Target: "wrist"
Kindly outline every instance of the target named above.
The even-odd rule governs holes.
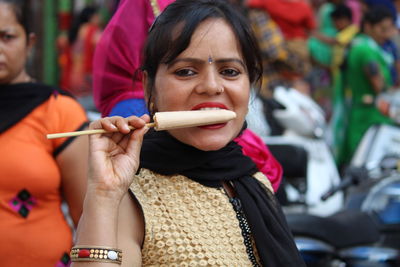
[[[85,197],[83,205],[84,208],[89,208],[93,210],[100,210],[98,211],[105,210],[118,210],[118,208],[123,197],[123,195],[121,194],[114,194],[107,192],[96,190],[94,190],[88,189],[85,195]]]
[[[128,190],[124,188],[125,189],[121,189],[119,185],[107,185],[102,183],[92,182],[89,178],[89,181],[87,187],[86,195],[90,196],[91,198],[95,198],[100,200],[109,201],[115,201],[119,202],[123,197]]]

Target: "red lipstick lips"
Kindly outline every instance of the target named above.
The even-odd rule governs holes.
[[[223,103],[217,102],[203,102],[205,103],[201,103],[193,107],[192,110],[197,110],[207,108],[213,108],[228,109]]]
[[[192,110],[197,110],[209,108],[215,108],[224,109],[228,109],[223,103],[215,102],[203,102],[205,103],[201,103],[193,107]],[[224,127],[227,123],[222,123],[218,124],[209,125],[201,126],[197,126],[202,129],[214,130],[219,129]]]

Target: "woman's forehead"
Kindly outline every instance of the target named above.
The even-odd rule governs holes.
[[[2,18],[9,24],[13,24],[18,23],[14,8],[13,9],[12,5],[4,2],[0,2],[0,18]]]
[[[205,54],[213,56],[217,56],[217,54],[221,56],[237,57],[241,57],[240,45],[234,31],[233,31],[231,26],[224,20],[219,18],[211,18],[213,19],[208,19],[199,24],[193,33],[191,39],[189,46],[178,56],[193,56],[197,54]]]

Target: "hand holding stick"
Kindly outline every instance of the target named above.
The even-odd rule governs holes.
[[[184,111],[161,112],[157,112],[153,117],[154,122],[146,124],[147,127],[154,127],[156,131],[192,127],[216,124],[220,123],[224,123],[236,118],[236,113],[232,111],[226,110],[206,110]],[[89,130],[72,132],[49,134],[47,136],[48,139],[60,138],[67,137],[85,135],[107,133],[104,129],[95,129]],[[132,126],[130,130],[134,129]]]

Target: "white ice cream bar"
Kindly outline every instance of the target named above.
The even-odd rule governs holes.
[[[220,109],[214,110],[205,110],[183,111],[161,112],[157,112],[153,117],[154,122],[146,124],[149,127],[155,127],[156,131],[200,126],[216,124],[220,123],[224,123],[236,118],[236,113],[232,111]],[[60,138],[67,137],[84,135],[93,134],[97,134],[106,133],[105,129],[94,129],[92,130],[78,131],[72,132],[49,134],[47,136],[48,139]],[[129,128],[134,129],[133,126]]]
[[[168,130],[172,129],[192,127],[224,123],[236,118],[236,113],[229,110],[219,109],[217,110],[205,110],[183,111],[161,112],[155,113],[153,118],[155,123],[155,130],[159,131],[162,130]]]

